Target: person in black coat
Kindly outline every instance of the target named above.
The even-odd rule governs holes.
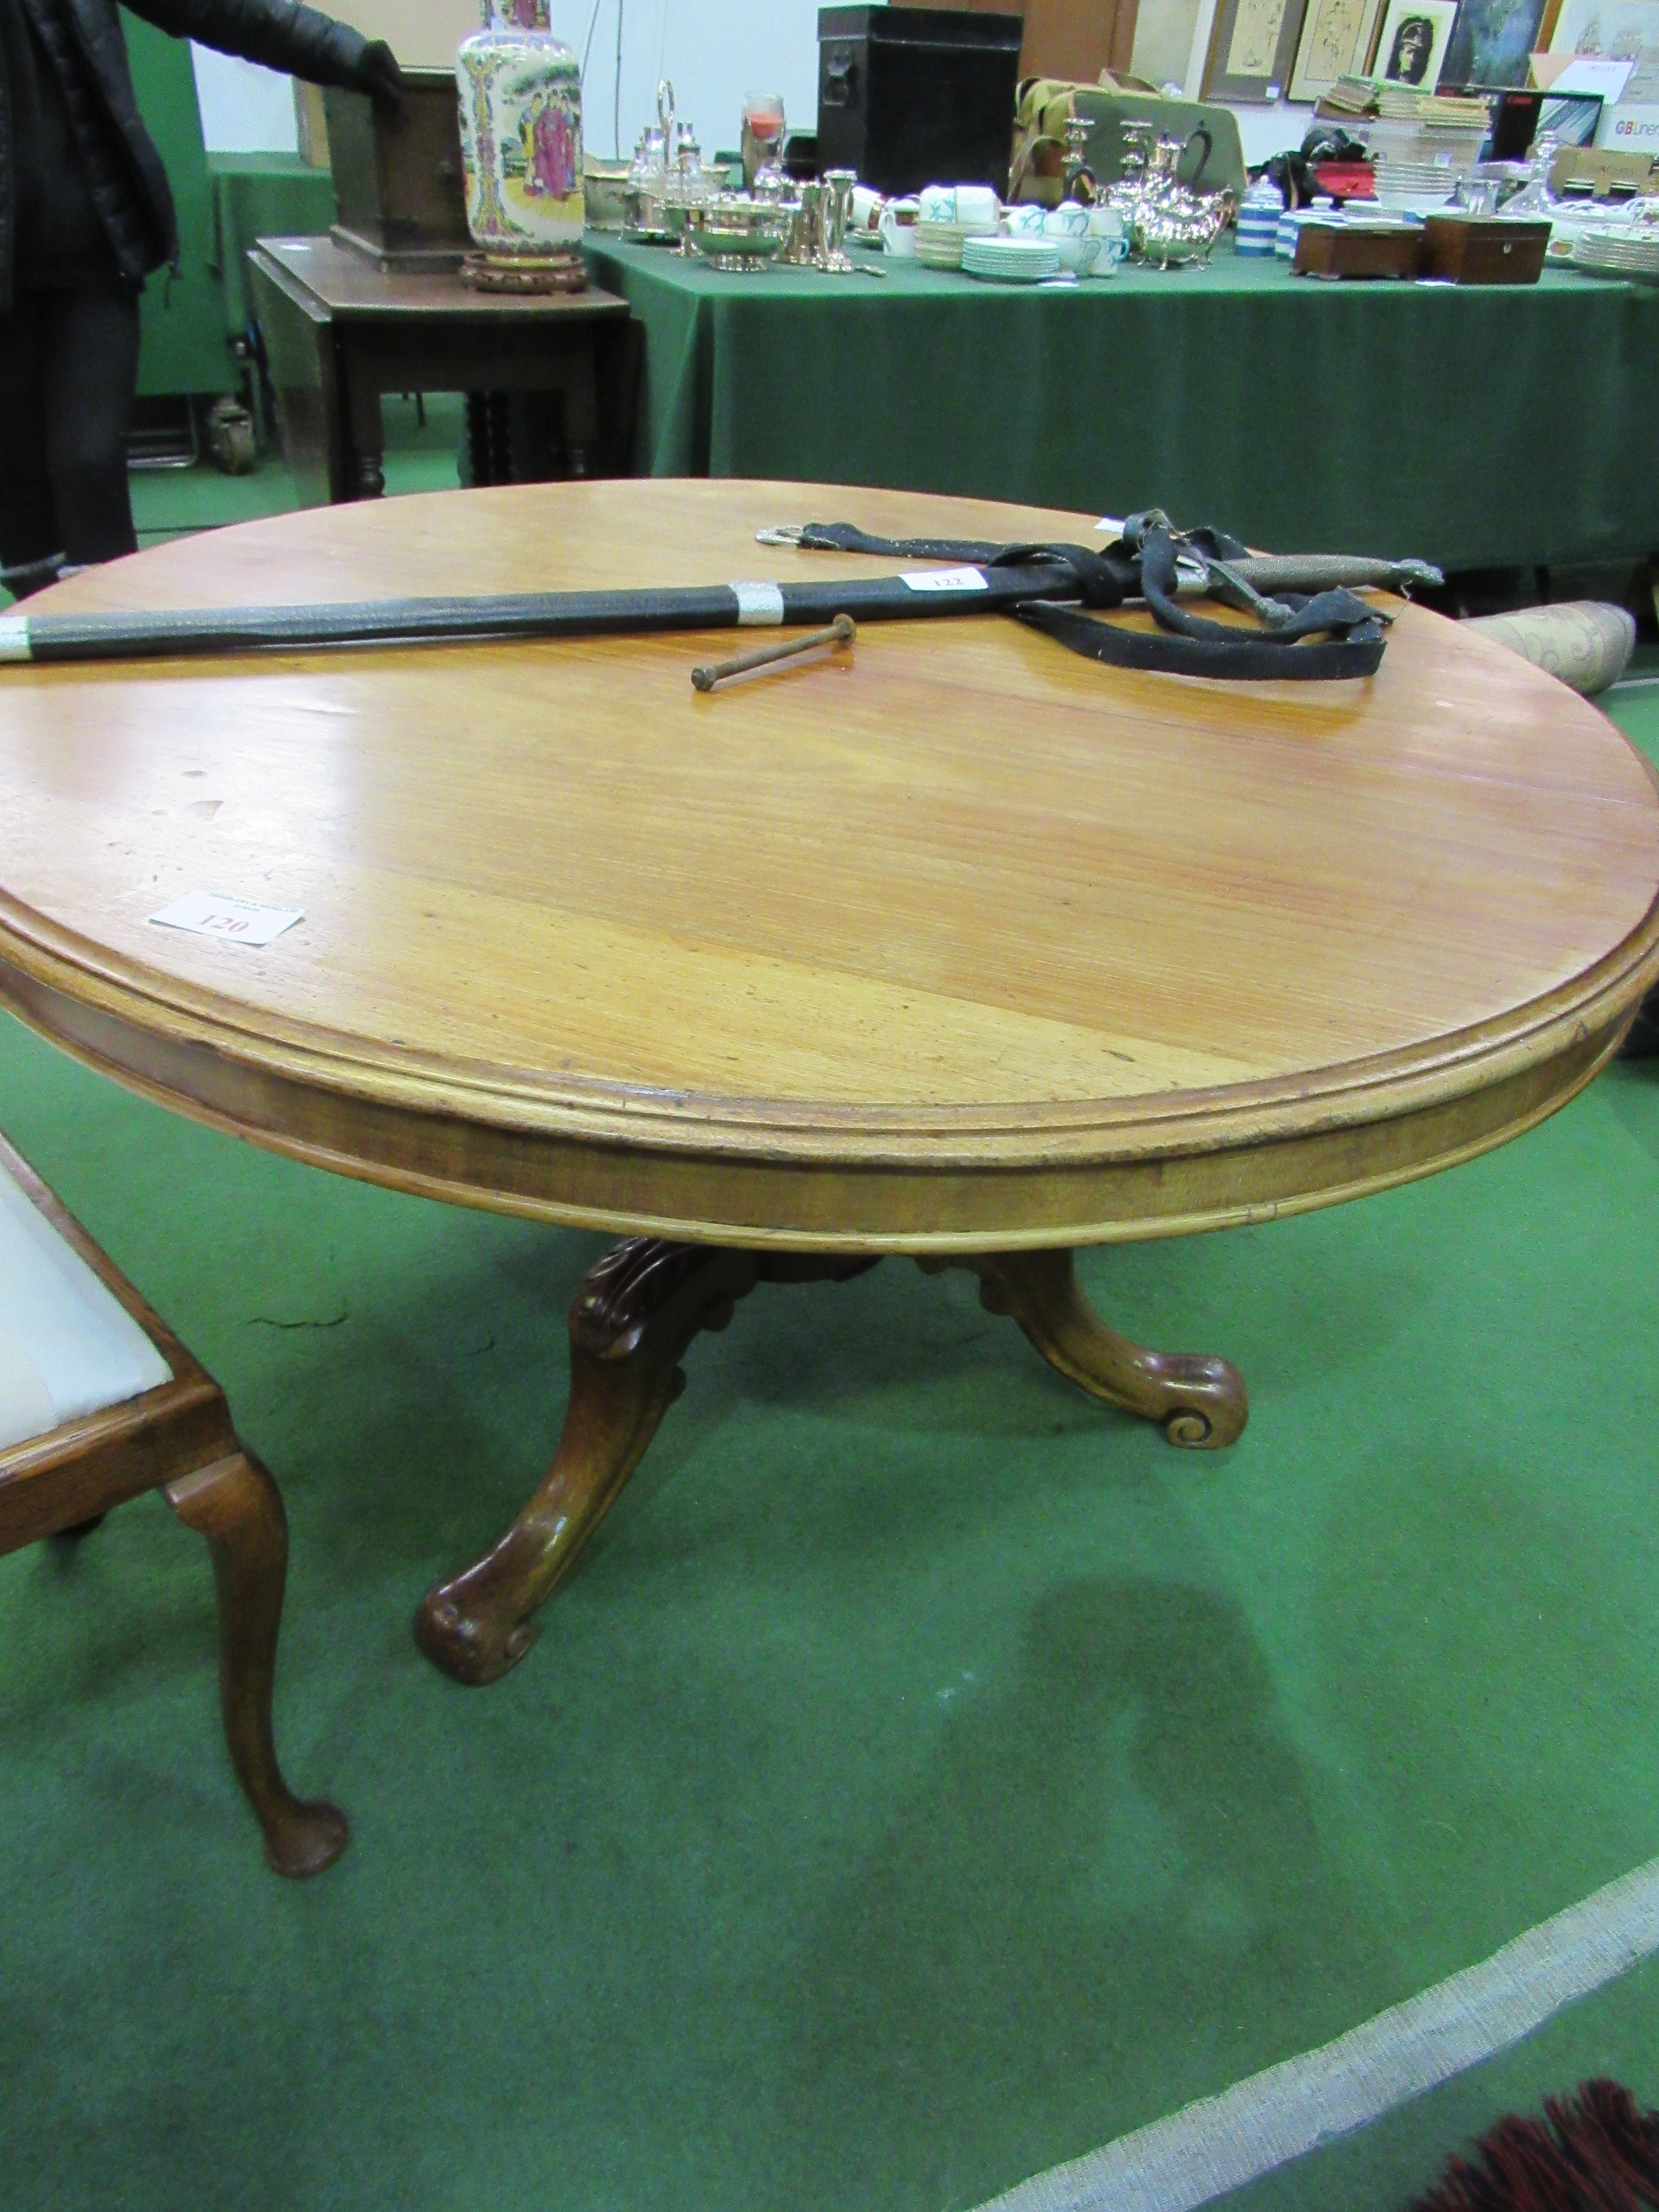
[[[176,218],[165,172],[136,102],[116,0],[0,0],[0,563],[17,591],[49,580],[58,565],[96,562],[136,550],[126,471],[126,441],[136,388],[139,340],[138,299],[147,274],[178,259]],[[390,47],[292,0],[128,0],[136,13],[164,31],[319,83],[346,86],[395,106],[402,77]]]

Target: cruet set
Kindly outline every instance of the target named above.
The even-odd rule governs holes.
[[[700,143],[691,125],[678,121],[672,85],[665,78],[658,87],[656,125],[642,131],[631,161],[624,192],[624,235],[635,242],[665,242],[684,239],[690,210],[707,204],[714,191],[703,167]]]
[[[678,121],[672,85],[665,79],[658,88],[657,123],[642,132],[630,165],[624,197],[624,237],[635,243],[678,244],[682,253],[737,274],[758,270],[775,259],[834,273],[849,273],[856,265],[844,250],[856,173],[832,169],[818,179],[799,185],[787,175],[781,162],[782,104],[774,97],[750,95],[743,117],[746,191],[727,191],[721,178],[704,168],[701,147],[690,126]]]

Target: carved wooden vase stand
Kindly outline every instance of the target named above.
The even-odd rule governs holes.
[[[642,1456],[666,1410],[685,1385],[680,1359],[700,1331],[724,1329],[740,1300],[762,1282],[847,1281],[878,1264],[877,1255],[769,1254],[638,1237],[617,1244],[591,1269],[570,1310],[571,1391],[563,1431],[546,1477],[507,1534],[482,1559],[428,1594],[416,1613],[416,1638],[428,1658],[459,1682],[479,1686],[499,1679],[524,1656],[534,1638],[533,1615],[566,1572]],[[1068,1249],[919,1261],[928,1273],[958,1266],[976,1273],[986,1310],[1012,1317],[1051,1366],[1093,1397],[1162,1425],[1171,1444],[1214,1449],[1235,1442],[1248,1419],[1248,1395],[1239,1373],[1222,1358],[1148,1351],[1111,1332],[1095,1312],[1079,1286]]]

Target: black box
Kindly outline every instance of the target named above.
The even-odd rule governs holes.
[[[858,5],[820,8],[818,20],[820,57],[817,132],[820,167],[855,170],[862,182],[890,194],[915,192],[927,184],[983,183],[1006,194],[1012,150],[1024,17],[951,9]]]

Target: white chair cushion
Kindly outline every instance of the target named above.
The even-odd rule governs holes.
[[[172,1379],[170,1369],[147,1334],[4,1170],[0,1168],[0,1449],[45,1435],[70,1420],[121,1404]]]

